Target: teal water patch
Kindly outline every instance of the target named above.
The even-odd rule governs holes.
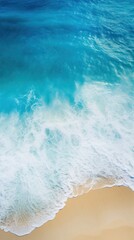
[[[58,94],[61,98],[65,96],[73,105],[74,99],[74,95],[77,83],[82,84],[86,80],[90,82],[95,81],[114,83],[121,82],[132,82],[133,78],[133,63],[134,59],[133,54],[134,47],[133,40],[134,29],[133,28],[133,10],[130,1],[123,1],[122,6],[118,3],[109,1],[106,3],[103,1],[79,1],[76,5],[75,1],[64,2],[54,1],[42,1],[37,3],[32,1],[19,1],[19,4],[15,1],[5,2],[0,0],[0,94],[1,100],[0,109],[4,112],[8,112],[16,109],[21,112],[25,112],[25,103],[18,107],[16,100],[27,94],[31,91],[34,91],[38,98],[42,97],[47,103],[51,103],[52,99]]]

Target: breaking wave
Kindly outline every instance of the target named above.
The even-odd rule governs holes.
[[[101,83],[95,83],[92,84],[86,83],[82,86],[76,85],[75,103],[73,107],[66,101],[60,101],[57,97],[49,107],[39,99],[37,106],[34,105],[32,111],[21,115],[16,112],[12,112],[12,114],[1,114],[0,119],[0,155],[1,163],[0,167],[1,177],[0,187],[1,191],[0,200],[1,207],[0,218],[1,228],[6,231],[10,231],[18,235],[23,235],[32,231],[33,229],[54,218],[55,214],[63,207],[67,199],[74,196],[74,190],[79,186],[84,186],[87,190],[94,187],[101,179],[105,179],[105,185],[122,185],[127,186],[134,190],[134,165],[133,156],[134,150],[133,141],[134,131],[133,124],[134,120],[133,103],[133,98],[128,94],[123,92],[120,85],[113,86],[109,84]],[[34,98],[34,93],[30,94]],[[112,183],[108,182],[112,179]]]

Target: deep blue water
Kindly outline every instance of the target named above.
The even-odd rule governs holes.
[[[63,207],[66,199],[74,196],[73,190],[82,185],[87,189],[94,187],[102,178],[106,180],[108,186],[119,185],[129,186],[134,191],[134,54],[134,0],[62,0],[49,1],[43,0],[38,1],[18,0],[0,0],[0,228],[18,235],[26,234],[54,217],[57,212]]]
[[[32,89],[38,98],[43,97],[47,103],[50,103],[57,93],[61,98],[64,97],[73,103],[77,82],[81,84],[86,81],[95,81],[113,83],[126,82],[132,82],[133,78],[134,56],[134,26],[133,21],[134,13],[133,0],[116,1],[114,0],[102,1],[45,1],[29,1],[25,0],[15,1],[12,0],[8,1],[4,0],[0,2],[0,110],[4,112],[8,112],[16,109],[21,112],[25,111],[26,99],[20,100],[25,95]],[[15,103],[17,98],[20,104]]]

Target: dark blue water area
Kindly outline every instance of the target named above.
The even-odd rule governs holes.
[[[82,85],[85,81],[92,82],[98,81],[109,83],[113,85],[117,83],[122,84],[128,82],[133,82],[134,56],[134,5],[132,0],[116,1],[118,0],[109,0],[105,1],[101,0],[89,0],[78,1],[74,0],[66,1],[48,1],[42,0],[38,1],[14,0],[0,0],[0,112],[9,112],[16,110],[20,112],[29,111],[32,105],[41,98],[48,104],[51,104],[52,100],[57,96],[62,99],[67,99],[72,105],[74,102],[74,97],[77,83]],[[29,92],[33,94],[29,103],[29,107],[26,107]]]

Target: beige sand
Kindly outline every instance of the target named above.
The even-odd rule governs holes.
[[[17,239],[26,240],[134,240],[134,192],[127,188],[123,187],[114,187],[112,188],[108,188],[96,190],[93,190],[88,193],[73,199],[68,200],[67,204],[65,208],[59,212],[54,220],[49,222],[43,226],[35,230],[29,235],[21,237],[18,237],[12,234],[0,231],[0,240],[19,240]]]

